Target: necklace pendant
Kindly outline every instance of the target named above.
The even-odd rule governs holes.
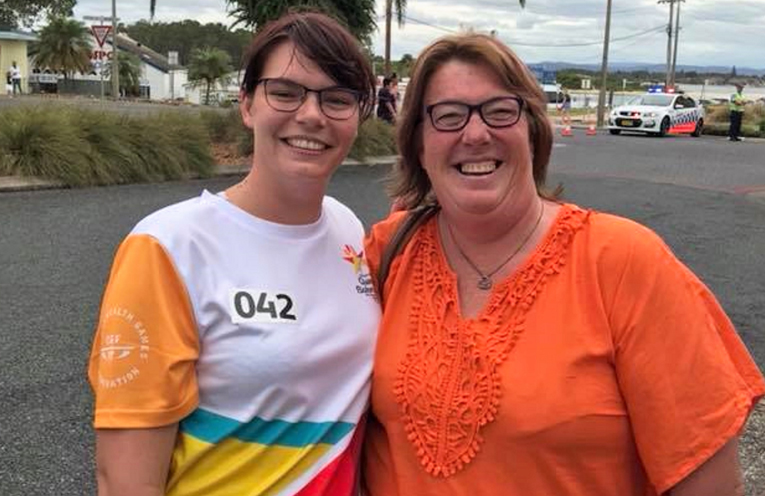
[[[477,284],[477,286],[480,290],[487,291],[491,289],[492,285],[492,281],[489,277],[485,276],[482,275]]]

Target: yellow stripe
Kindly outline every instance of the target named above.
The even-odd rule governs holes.
[[[326,444],[310,445],[303,447],[287,447],[243,442],[229,437],[217,445],[209,444],[182,433],[173,454],[171,473],[167,492],[167,496],[213,496],[217,495],[258,496],[274,496],[305,472],[323,455],[333,446]]]

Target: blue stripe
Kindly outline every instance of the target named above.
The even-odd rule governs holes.
[[[292,447],[302,447],[315,444],[336,444],[355,428],[355,424],[343,422],[289,422],[281,420],[264,420],[256,417],[250,421],[245,423],[202,409],[197,409],[180,422],[180,430],[184,433],[209,443],[216,444],[222,440],[229,437],[245,442]]]

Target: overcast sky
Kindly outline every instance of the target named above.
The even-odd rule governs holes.
[[[407,19],[402,29],[394,24],[392,54],[395,59],[406,53],[416,55],[427,43],[444,34],[470,27],[483,32],[493,30],[527,62],[558,61],[599,64],[602,57],[606,0],[527,0],[527,9],[521,9],[517,0],[409,0],[406,13]],[[713,65],[765,68],[765,0],[686,0],[681,6],[678,64]],[[658,4],[656,0],[613,0],[612,8],[610,61],[629,62],[665,63],[667,44],[666,26],[669,19],[669,4]],[[203,22],[232,23],[226,14],[226,0],[158,0],[155,20],[167,22],[191,18]],[[128,24],[149,16],[149,0],[117,0],[118,17]],[[110,0],[78,0],[74,13],[77,18],[87,15],[111,15]],[[374,44],[375,52],[382,55],[384,50],[384,0],[378,0],[378,29]]]

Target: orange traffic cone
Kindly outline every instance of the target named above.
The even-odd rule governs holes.
[[[597,135],[597,131],[596,127],[594,123],[590,123],[587,129],[586,134],[588,136],[593,136]]]
[[[573,135],[572,130],[570,125],[564,125],[561,131],[561,136],[568,137],[572,137]]]

